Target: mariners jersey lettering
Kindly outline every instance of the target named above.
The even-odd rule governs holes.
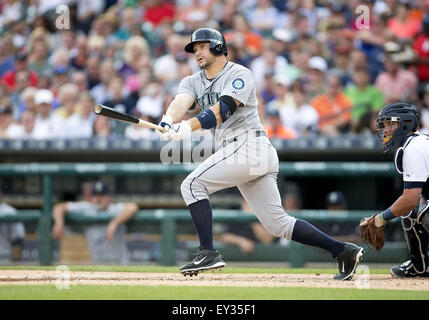
[[[207,79],[203,70],[185,78],[181,82],[179,86],[178,93],[187,93],[192,95],[200,108],[201,112],[217,103],[220,96],[227,95],[232,97],[241,102],[242,104],[231,117],[224,122],[217,125],[215,129],[212,129],[217,144],[221,145],[223,141],[229,141],[247,131],[264,130],[259,118],[257,107],[258,103],[256,93],[255,82],[251,71],[243,66],[228,61],[222,71],[213,79]]]

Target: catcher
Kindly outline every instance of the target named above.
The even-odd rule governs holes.
[[[383,227],[388,221],[398,217],[402,217],[402,223],[410,254],[410,259],[402,264],[391,268],[390,273],[394,278],[425,277],[429,276],[428,246],[429,242],[429,218],[428,214],[429,200],[429,137],[418,131],[419,114],[414,106],[404,103],[393,103],[383,107],[376,120],[377,135],[383,146],[384,152],[394,151],[394,163],[398,172],[403,175],[403,193],[389,208],[381,213],[362,220],[360,224],[360,232],[365,242],[379,250],[383,247],[384,243]]]

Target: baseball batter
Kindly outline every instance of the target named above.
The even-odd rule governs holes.
[[[363,249],[353,244],[336,241],[320,231],[306,221],[299,220],[285,213],[277,185],[277,175],[279,168],[279,162],[276,150],[269,141],[258,116],[255,80],[250,70],[240,65],[227,60],[227,47],[223,35],[216,30],[204,28],[196,30],[192,35],[190,43],[185,46],[185,51],[192,53],[201,71],[183,79],[179,85],[178,92],[159,124],[167,129],[164,133],[158,132],[163,140],[171,139],[178,140],[189,138],[193,130],[206,129],[212,130],[218,150],[198,166],[181,184],[181,193],[188,207],[200,241],[197,257],[180,269],[184,275],[196,275],[201,271],[223,267],[225,263],[218,251],[213,248],[212,212],[208,196],[219,190],[237,186],[242,195],[267,231],[274,236],[289,239],[328,250],[339,263],[339,272],[334,278],[340,280],[347,280],[351,278],[363,253]],[[182,120],[187,110],[196,104],[200,105],[200,114],[190,119]]]
[[[390,207],[381,213],[372,217],[364,219],[360,226],[365,227],[372,222],[376,228],[383,228],[387,221],[398,217],[402,217],[402,223],[410,254],[410,259],[402,264],[391,268],[390,273],[394,278],[429,277],[429,258],[428,254],[429,240],[429,218],[427,214],[429,206],[429,136],[422,134],[418,131],[419,114],[414,106],[404,103],[393,103],[383,107],[376,120],[377,133],[385,152],[395,151],[394,158],[395,167],[399,173],[403,175],[403,193]]]

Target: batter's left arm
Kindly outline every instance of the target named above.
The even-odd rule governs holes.
[[[234,112],[236,108],[242,104],[239,100],[228,96],[227,98],[224,98],[208,109],[213,113],[216,120],[216,125],[223,122],[226,117],[226,114],[230,108],[230,116]],[[204,119],[202,122],[201,119],[200,115],[191,118],[187,120],[188,123],[192,131],[202,129],[204,124]],[[210,113],[206,116],[210,117]],[[221,108],[221,102],[223,106]]]
[[[210,129],[215,128],[218,123],[225,122],[236,110],[241,103],[236,99],[225,95],[219,98],[219,102],[199,114],[198,115],[187,120],[184,120],[180,123],[173,124],[167,132],[161,134],[161,137],[170,138],[174,140],[180,140],[188,138],[191,134],[191,132],[200,129]]]

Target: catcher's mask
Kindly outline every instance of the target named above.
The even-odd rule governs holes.
[[[218,31],[214,29],[208,28],[200,28],[193,32],[191,37],[191,41],[185,46],[184,50],[189,53],[194,53],[193,45],[198,42],[208,42],[210,43],[209,47],[212,54],[218,56],[223,55],[227,56],[227,47],[225,39],[223,35]]]
[[[383,152],[385,153],[395,149],[402,144],[409,133],[417,130],[419,115],[417,109],[412,105],[405,103],[393,103],[383,107],[379,113],[376,120],[376,125],[377,135],[383,147]],[[392,130],[394,123],[398,124],[396,129]],[[385,130],[386,126],[390,126],[390,130]],[[385,131],[387,132],[385,136]]]

